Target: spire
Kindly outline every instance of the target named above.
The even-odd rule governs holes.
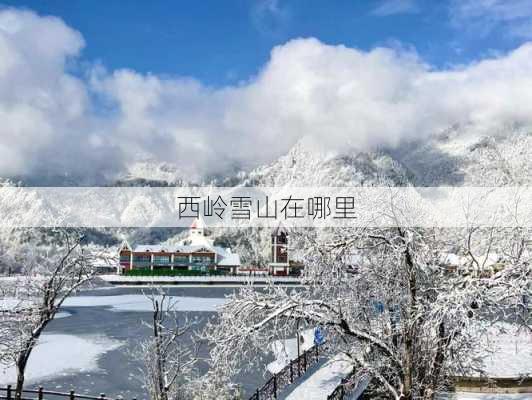
[[[287,237],[288,233],[288,232],[284,226],[280,221],[277,227],[273,229],[272,234],[271,232],[272,237],[276,237],[280,236],[280,234],[284,233]]]
[[[131,247],[126,239],[124,239],[121,244],[119,250],[120,251],[132,251]]]
[[[205,223],[201,217],[197,217],[192,223],[190,227],[190,234],[193,235],[199,235],[204,236]]]

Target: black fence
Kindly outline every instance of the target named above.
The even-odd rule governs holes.
[[[107,397],[103,393],[98,396],[93,396],[75,393],[74,389],[67,393],[63,392],[50,391],[44,390],[41,386],[37,389],[23,389],[21,400],[62,400],[66,399],[70,400],[74,400],[78,399],[83,400],[116,400]],[[0,399],[5,400],[15,400],[15,391],[10,384],[6,387],[0,387]]]
[[[278,394],[285,388],[294,382],[298,378],[302,376],[307,370],[318,362],[320,357],[319,346],[315,345],[301,354],[298,358],[294,359],[279,372],[273,375],[262,387],[258,388],[254,394],[248,400],[264,400],[277,399]]]

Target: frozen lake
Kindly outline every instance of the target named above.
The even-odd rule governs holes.
[[[151,331],[141,323],[150,319],[151,302],[141,293],[148,288],[125,288],[117,287],[88,290],[68,300],[63,307],[60,317],[51,322],[42,338],[41,343],[31,356],[27,373],[27,388],[41,385],[49,390],[67,391],[74,387],[77,392],[95,394],[104,393],[109,396],[114,397],[121,395],[125,398],[136,398],[141,399],[147,397],[138,378],[140,365],[129,353],[139,338],[146,337]],[[217,287],[164,287],[165,292],[176,297],[179,314],[197,322],[196,329],[201,329],[208,319],[215,317],[217,307],[222,304],[226,295],[237,289]],[[250,393],[265,380],[261,371],[241,376],[239,380],[245,393]],[[14,379],[14,370],[0,372],[0,384],[12,383]],[[206,354],[207,348],[203,346],[202,352]]]

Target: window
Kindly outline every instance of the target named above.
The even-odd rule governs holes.
[[[183,265],[184,264],[188,264],[189,260],[189,257],[185,255],[174,255],[174,264],[179,264]]]
[[[213,261],[211,257],[209,256],[192,256],[192,263],[195,264],[211,264]]]
[[[159,264],[157,265],[166,264],[170,264],[170,256],[164,255],[165,256],[160,255],[156,255],[155,257],[154,255],[154,264]]]
[[[151,263],[151,256],[147,255],[135,255],[137,256],[133,256],[133,264],[137,266],[149,266]]]

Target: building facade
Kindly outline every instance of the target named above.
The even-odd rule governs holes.
[[[228,273],[236,273],[240,265],[240,257],[229,249],[218,246],[214,246],[213,241],[206,236],[203,221],[196,219],[190,228],[188,237],[176,245],[139,245],[132,249],[127,240],[123,242],[119,250],[119,260],[118,274],[137,269],[184,271],[196,271],[200,272],[215,271],[222,271]]]

